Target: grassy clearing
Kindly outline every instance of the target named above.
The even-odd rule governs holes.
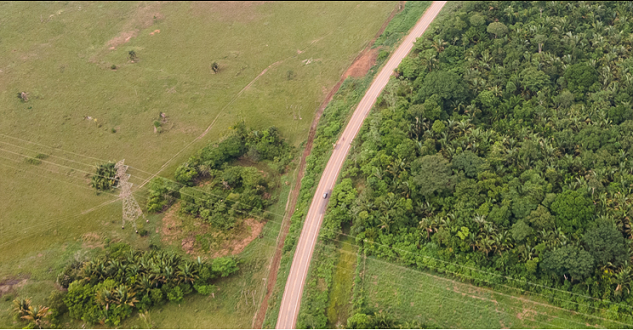
[[[0,280],[29,278],[25,285],[13,287],[11,293],[0,298],[0,327],[15,327],[9,317],[10,299],[19,295],[32,297],[34,303],[42,303],[54,287],[55,276],[68,261],[85,254],[106,240],[126,242],[138,248],[163,244],[158,229],[163,215],[150,215],[149,236],[140,238],[130,229],[120,230],[121,203],[109,203],[116,198],[111,194],[96,195],[88,185],[88,175],[98,161],[126,159],[131,166],[131,180],[137,188],[149,174],[142,171],[154,172],[215,121],[214,127],[202,139],[174,158],[164,171],[166,175],[201,146],[222,136],[228,126],[241,119],[254,128],[276,125],[295,147],[305,138],[317,105],[393,9],[394,3],[275,3],[256,4],[182,3],[0,3],[0,54],[5,61],[0,67],[0,168],[0,186],[11,187],[0,192]],[[197,296],[179,306],[167,305],[152,315],[153,325],[163,327],[248,327],[258,306],[251,301],[240,303],[239,292],[260,293],[279,225],[271,220],[263,230],[264,238],[250,244],[240,256],[245,260],[240,274],[221,283],[220,297],[211,302]],[[288,187],[282,185],[279,201],[271,210],[283,215]],[[181,308],[204,311],[214,302],[217,312],[207,316],[183,313]],[[154,133],[154,124],[162,111],[168,116],[160,134]],[[146,190],[135,190],[137,200],[144,205]],[[212,75],[210,67],[216,60],[221,70]],[[25,103],[15,96],[23,91],[29,95]],[[128,57],[131,50],[138,56],[134,62]]]
[[[390,264],[374,258],[368,257],[363,265],[362,296],[366,304],[364,308],[368,311],[386,312],[402,322],[416,320],[431,327],[448,328],[592,328],[617,327],[617,324],[597,318],[588,318],[556,307],[534,297],[511,295],[464,283],[444,277]]]
[[[327,310],[328,325],[332,328],[338,328],[345,325],[348,317],[352,315],[351,303],[353,285],[355,276],[354,272],[356,268],[356,258],[357,249],[354,245],[354,239],[350,237],[344,240],[341,236],[341,241],[338,245],[341,250],[338,254],[338,258],[335,267],[332,286],[330,290],[328,299],[329,303]]]
[[[300,4],[227,5],[178,3],[166,4],[108,3],[99,4],[63,3],[16,4],[4,2],[0,11],[1,37],[0,53],[7,63],[0,73],[0,129],[3,133],[0,142],[0,183],[13,188],[0,193],[4,202],[0,207],[2,227],[0,239],[15,238],[17,233],[46,233],[49,228],[38,225],[57,217],[65,219],[112,199],[108,194],[96,196],[86,187],[85,176],[99,160],[63,152],[68,151],[105,160],[125,159],[130,166],[153,172],[202,132],[217,117],[215,125],[203,139],[175,158],[163,173],[169,173],[204,143],[218,139],[230,124],[242,119],[251,127],[277,126],[293,145],[297,145],[305,138],[316,106],[353,58],[377,29],[393,7],[392,3]],[[85,228],[104,216],[94,213],[72,222],[80,225],[68,232],[77,237],[86,232]],[[155,134],[153,123],[161,112],[168,114],[163,133]],[[25,166],[23,157],[34,157],[39,153],[50,155],[42,164]],[[131,181],[137,186],[149,175],[132,169]],[[238,93],[269,66],[280,60],[238,97]],[[211,75],[209,67],[214,60],[220,62],[220,73]],[[30,94],[28,103],[16,97],[19,90]],[[56,149],[30,144],[7,136],[38,142]],[[133,49],[139,59],[133,64],[127,55]],[[45,238],[39,248],[55,242]],[[16,173],[15,167],[24,169],[25,173]],[[17,250],[3,255],[14,256]],[[288,79],[290,69],[295,73]]]

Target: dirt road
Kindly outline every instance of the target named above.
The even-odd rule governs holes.
[[[324,194],[332,191],[344,161],[347,156],[351,143],[360,129],[363,122],[377,98],[388,82],[393,72],[404,58],[411,50],[416,39],[421,36],[432,21],[437,15],[446,2],[436,2],[432,4],[399,46],[379,73],[360,102],[343,133],[337,143],[332,155],[327,164],[317,188],[308,212],[299,240],[285,288],[276,327],[278,329],[294,329],[298,315],[305,282],[308,270],[324,214],[323,212],[328,200],[323,198]]]

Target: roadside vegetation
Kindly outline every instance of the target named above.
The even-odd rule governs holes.
[[[275,292],[270,302],[264,328],[273,328],[277,321],[279,306],[303,223],[320,177],[340,133],[345,126],[349,117],[363,96],[382,64],[387,60],[389,52],[393,50],[398,39],[415,24],[430,2],[408,2],[403,10],[394,16],[377,40],[385,40],[386,32],[391,36],[397,35],[388,46],[383,46],[373,66],[363,78],[347,78],[339,90],[325,109],[320,120],[311,154],[307,159],[306,174],[301,183],[301,188],[296,210],[292,217],[289,233],[284,244],[284,255],[281,261]],[[339,317],[330,312],[330,322],[327,315],[329,299],[329,290],[332,284],[332,272],[338,256],[335,252],[337,246],[331,239],[337,237],[336,234],[328,236],[331,246],[317,245],[315,250],[302,301],[301,309],[296,327],[302,328],[309,327],[314,328],[335,327]],[[330,202],[321,232],[327,232],[328,218],[332,212],[332,205]],[[341,291],[340,300],[336,300],[341,306],[346,304],[345,293]],[[336,188],[329,200],[336,200],[339,195]],[[354,271],[351,264],[350,272]]]
[[[551,308],[536,311],[550,317],[533,316],[530,322],[569,317],[574,324],[565,321],[555,326],[571,327],[596,326],[603,327],[631,326],[633,299],[631,292],[631,188],[633,180],[631,169],[631,87],[629,76],[630,18],[633,12],[625,3],[569,2],[467,2],[454,6],[450,18],[418,40],[412,54],[404,60],[363,126],[337,189],[344,196],[353,193],[350,204],[327,214],[323,235],[333,237],[351,223],[351,233],[368,261],[372,258],[423,270],[416,278],[429,274],[439,274],[437,284],[446,277],[495,290],[493,294],[526,295],[532,302],[551,304]],[[384,266],[369,266],[357,272],[365,277],[354,287],[355,314],[350,321],[387,309],[402,322],[411,320],[448,327],[539,326],[510,320],[504,324],[457,323],[444,315],[419,314],[414,306],[424,294],[404,289],[402,298],[386,299],[401,294],[366,283],[385,275],[384,281],[400,282],[399,274],[388,275]],[[570,311],[564,316],[557,308]]]

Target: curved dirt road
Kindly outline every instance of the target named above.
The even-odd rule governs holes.
[[[317,188],[307,215],[299,240],[285,288],[276,327],[278,329],[294,329],[298,315],[305,282],[307,274],[328,199],[324,199],[323,194],[331,192],[336,182],[338,175],[347,156],[351,143],[360,129],[363,122],[377,98],[388,82],[393,72],[413,47],[415,40],[420,37],[445,4],[445,1],[435,1],[416,24],[413,29],[405,38],[379,73],[358,105],[337,144],[327,164]]]

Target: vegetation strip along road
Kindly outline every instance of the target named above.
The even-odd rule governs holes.
[[[321,197],[326,193],[331,191],[335,183],[351,144],[379,94],[384,88],[393,72],[398,66],[402,60],[412,49],[416,39],[421,36],[439,12],[446,2],[434,2],[407,36],[383,68],[359,104],[341,137],[337,143],[320,181],[311,204],[299,241],[283,296],[276,328],[294,328],[298,315],[299,307],[308,270],[318,234],[323,218],[327,200]]]

